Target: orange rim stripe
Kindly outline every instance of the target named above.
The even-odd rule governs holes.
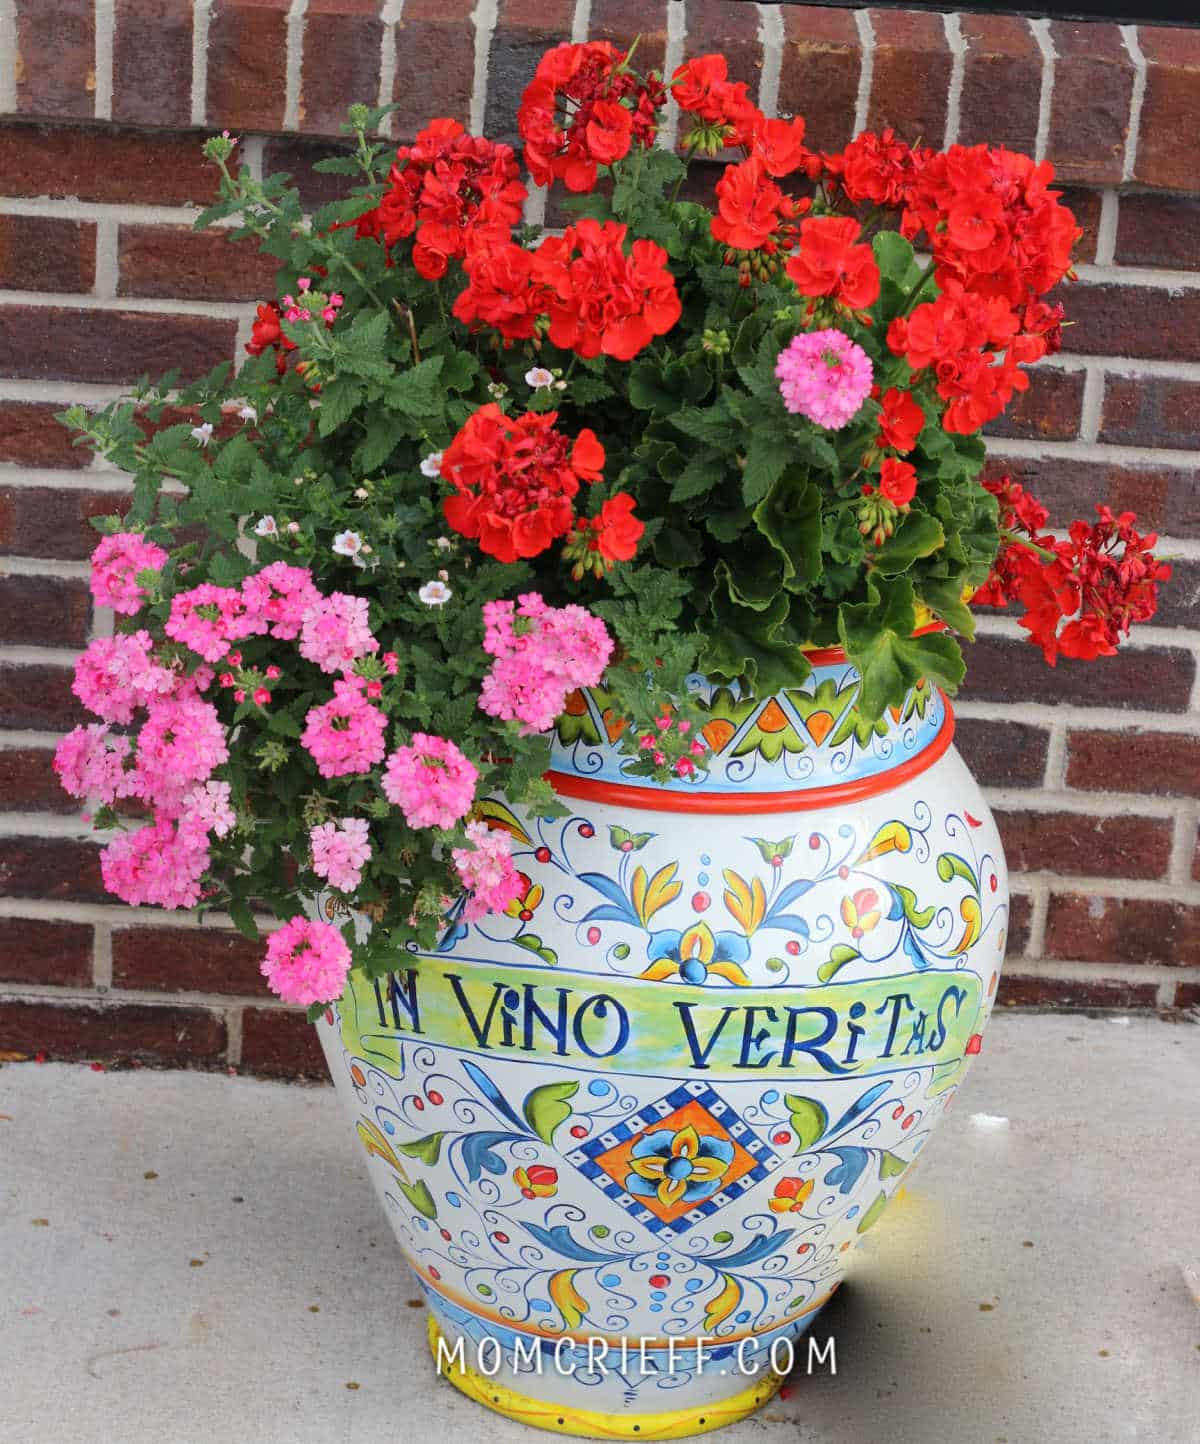
[[[899,786],[924,772],[944,755],[953,741],[955,722],[950,702],[942,693],[947,716],[935,739],[924,750],[892,769],[866,777],[806,791],[743,793],[685,793],[604,781],[551,770],[543,775],[559,795],[636,810],[707,815],[767,814],[814,810],[863,800]]]

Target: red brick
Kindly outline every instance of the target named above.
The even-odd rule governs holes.
[[[1180,1009],[1200,1009],[1200,983],[1181,983],[1175,988],[1174,1007]]]
[[[1138,150],[1132,177],[1140,183],[1166,189],[1193,190],[1196,180],[1194,145],[1188,142],[1200,131],[1200,35],[1193,29],[1141,26],[1138,31],[1139,44],[1147,63],[1145,93],[1140,117]]]
[[[185,380],[194,379],[233,356],[237,322],[201,316],[176,316],[114,310],[95,310],[13,305],[0,308],[0,354],[7,355],[9,375],[21,378],[130,383],[146,373],[156,376],[178,366]]]
[[[18,837],[0,837],[0,896],[40,898],[77,902],[102,902],[111,900],[103,888],[99,866],[99,848],[93,844],[69,839]]]
[[[1061,960],[1103,964],[1160,964],[1183,967],[1200,964],[1200,908],[1174,901],[1099,897],[1055,894],[1050,898],[1046,930],[1045,956]]]
[[[0,805],[15,811],[51,811],[61,813],[78,813],[80,803],[65,792],[52,768],[53,749],[48,747],[0,747]]]
[[[0,488],[0,554],[36,557],[58,560],[82,560],[88,558],[98,542],[100,536],[88,522],[89,517],[111,515],[126,510],[132,499],[128,494],[33,487]]]
[[[186,225],[122,225],[119,230],[117,295],[159,298],[247,301],[274,295],[278,259],[260,252],[253,239],[234,242],[218,229],[199,232]]]
[[[1097,23],[1074,23],[1053,21],[1049,29],[1056,56],[1047,153],[1061,179],[1114,184],[1122,179],[1134,84],[1135,68],[1116,25]]]
[[[474,0],[406,0],[396,30],[396,59],[392,99],[399,107],[393,114],[394,133],[402,139],[409,139],[434,116],[447,116],[467,125],[474,86]],[[511,128],[515,109],[506,122]]]
[[[260,966],[264,944],[250,942],[239,934],[206,927],[199,930],[134,926],[115,929],[112,936],[113,985],[117,987],[172,992],[201,992],[244,996],[269,994]]]
[[[1109,374],[1106,378],[1099,435],[1100,441],[1145,447],[1167,447],[1179,449],[1200,449],[1200,383],[1159,376]]]
[[[243,1015],[242,1070],[272,1077],[309,1077],[328,1081],[328,1070],[315,1027],[308,1023],[304,1013],[272,1009],[247,1008]]]
[[[667,0],[592,0],[587,39],[607,41],[626,53],[637,39],[637,46],[631,64],[641,75],[657,70],[661,75],[664,69],[667,37]]]
[[[0,643],[74,647],[81,647],[85,644],[91,619],[91,599],[87,584],[81,580],[19,574],[0,576]]]
[[[286,90],[287,48],[287,16],[291,0],[215,0],[210,17],[207,92],[207,122],[210,127],[224,127],[238,131],[283,129]]]
[[[1050,510],[1051,526],[1065,526],[1078,517],[1093,518],[1095,505],[1102,500],[1118,510],[1131,509],[1137,512],[1144,529],[1168,529],[1184,536],[1200,522],[1194,498],[1196,473],[1188,468],[1169,466],[1100,464],[1055,457],[1017,457],[991,456],[986,465],[985,476],[1009,475],[1034,492]]]
[[[966,14],[961,16],[961,31],[966,47],[958,140],[962,145],[1000,145],[1033,155],[1037,137],[1043,66],[1041,51],[1026,20],[1008,16]]]
[[[517,130],[517,114],[522,96],[545,50],[570,37],[574,10],[573,0],[500,0],[490,51],[484,132],[492,139],[520,146]]]
[[[86,986],[92,983],[92,927],[80,924],[51,923],[41,919],[0,918],[0,978],[7,982],[21,982],[62,986]],[[5,754],[0,753],[0,766]]]
[[[32,1056],[43,1052],[49,1060],[146,1061],[177,1066],[181,1063],[216,1065],[224,1060],[227,1048],[226,1026],[222,1018],[202,1008],[136,1003],[95,1003],[80,1001],[40,1001],[11,999],[0,1002],[0,1047]]]
[[[1071,325],[1064,328],[1064,350],[1075,353],[1130,356],[1159,360],[1180,361],[1200,361],[1200,290],[1171,293],[1166,287],[1079,283],[1055,293],[1054,298],[1064,300]]]
[[[16,0],[17,58],[17,108],[24,113],[50,117],[92,117],[95,109],[95,45],[93,0]]]
[[[1115,258],[1118,264],[1193,270],[1200,259],[1200,200],[1193,197],[1134,193],[1122,196],[1119,203]]]
[[[116,0],[113,46],[113,84],[112,115],[115,120],[139,125],[188,126],[191,116],[193,31],[193,0]]]
[[[747,82],[750,98],[757,100],[763,61],[757,7],[729,3],[725,0],[687,0],[687,31],[684,41],[683,56],[686,60],[698,55],[719,52],[726,56],[730,80]]]
[[[811,147],[830,154],[841,149],[852,138],[862,62],[860,37],[851,12],[843,10],[830,10],[819,6],[781,6],[784,38],[778,102],[779,114],[804,116],[807,142]]]
[[[998,787],[1039,785],[1044,775],[1049,733],[1043,728],[1018,722],[985,720],[959,717],[956,721],[955,744],[980,785]]]
[[[1062,1008],[1079,1010],[1149,1008],[1156,1007],[1157,985],[1149,983],[1134,984],[1108,979],[1067,979],[1040,977],[1026,977],[1003,974],[999,985],[998,1004],[1009,1007]]]
[[[93,288],[95,279],[96,223],[45,217],[0,215],[0,287],[8,289],[60,292],[86,292]]]
[[[1187,710],[1196,666],[1191,653],[1182,649],[1153,647],[1122,650],[1118,655],[1089,662],[1062,660],[1053,668],[1046,667],[1039,651],[1023,640],[987,636],[963,647],[968,670],[961,696],[974,700],[1023,701],[1051,704],[1100,705],[1173,712]]]
[[[0,400],[0,462],[32,467],[50,467],[76,469],[87,466],[94,455],[88,446],[73,446],[71,433],[55,420],[55,415],[64,408],[52,403],[26,402]]]
[[[1123,878],[1160,878],[1165,874],[1171,850],[1172,826],[1168,819],[1132,816],[1097,817],[1066,812],[1000,809],[995,812],[1010,870],[1017,872],[1043,871]]]
[[[203,160],[198,136],[70,126],[49,127],[7,122],[0,125],[0,188],[6,196],[72,198],[105,203],[175,205],[211,202],[217,193],[218,169]]]
[[[1013,893],[1010,898],[1009,913],[1009,921],[1006,944],[1006,954],[1010,959],[1022,956],[1026,953],[1028,946],[1032,908],[1031,900],[1025,894]]]
[[[891,124],[904,139],[940,148],[944,137],[952,60],[941,16],[923,12],[871,11],[870,16],[875,35],[874,69],[867,127],[875,131]]]
[[[1073,186],[1061,186],[1056,182],[1054,188],[1061,193],[1061,200],[1073,213],[1077,223],[1083,233],[1076,243],[1072,252],[1072,259],[1078,264],[1090,264],[1095,262],[1097,250],[1099,221],[1101,208],[1101,195],[1099,191]]]
[[[60,732],[95,719],[84,710],[71,691],[72,668],[40,664],[26,665],[3,663],[0,667],[0,726],[18,730],[46,730]]]
[[[306,131],[338,136],[350,105],[356,102],[374,106],[379,95],[382,24],[380,20],[381,0],[310,0],[305,14],[299,114],[300,127]]]
[[[1200,797],[1200,737],[1147,731],[1120,731],[1073,729],[1068,736],[1067,785],[1081,789],[1157,794]]]
[[[986,434],[1030,439],[1063,441],[1075,439],[1079,433],[1084,382],[1082,371],[1066,371],[1047,366],[1039,366],[1028,370],[1029,386],[1028,391],[1016,393],[1006,412],[985,428]]]
[[[1158,608],[1154,618],[1155,625],[1200,628],[1200,562],[1173,560],[1172,565],[1172,576],[1169,583],[1158,587]]]
[[[345,149],[326,140],[317,141],[299,138],[268,138],[264,151],[264,172],[269,175],[282,172],[290,177],[291,183],[299,192],[303,207],[310,211],[330,202],[347,198],[353,181],[348,177],[314,171],[315,164]]]

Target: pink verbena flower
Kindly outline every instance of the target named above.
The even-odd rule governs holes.
[[[786,408],[789,412],[802,414],[826,429],[836,430],[846,425],[857,413],[870,392],[873,366],[863,349],[837,328],[797,335],[779,355],[775,371]]]
[[[171,694],[176,686],[176,676],[171,670],[156,663],[152,658],[153,643],[149,633],[143,629],[133,634],[122,634],[94,639],[76,661],[72,691],[89,710],[106,721],[123,724],[131,723],[136,707],[147,705],[153,699]]]
[[[166,635],[183,644],[210,663],[216,663],[228,653],[231,642],[266,630],[266,623],[248,608],[242,593],[238,590],[204,583],[188,591],[176,594],[172,599],[170,615],[165,625]]]
[[[326,672],[348,672],[357,658],[378,650],[380,644],[370,631],[368,599],[335,592],[328,597],[320,598],[303,614],[300,647],[300,654]]]
[[[260,969],[272,990],[286,1002],[302,1006],[333,1001],[341,996],[352,960],[350,950],[337,928],[328,923],[296,916],[269,937],[265,956]]]
[[[228,782],[211,780],[192,789],[183,799],[181,825],[212,833],[219,837],[225,837],[236,824],[236,815],[231,804],[231,786]]]
[[[357,889],[361,882],[361,869],[373,854],[368,838],[369,826],[367,820],[348,817],[315,826],[310,832],[313,870],[339,891],[350,893]]]
[[[452,857],[461,880],[468,894],[462,916],[467,923],[473,922],[489,913],[501,911],[521,893],[522,881],[511,860],[509,836],[502,831],[489,829],[483,822],[470,822],[464,830],[474,847],[452,849]]]
[[[484,650],[497,659],[481,685],[480,708],[491,716],[520,722],[523,735],[547,729],[562,711],[568,693],[580,687],[594,686],[599,683],[612,652],[612,641],[602,621],[582,607],[572,605],[562,608],[549,607],[537,592],[522,595],[516,608],[511,601],[488,602],[482,607],[485,627]]]
[[[206,781],[217,767],[229,758],[225,731],[214,706],[195,697],[169,698],[151,703],[146,721],[139,732],[135,762],[136,794],[153,805],[160,817],[176,816],[182,807],[184,796],[195,784]]]
[[[127,737],[112,734],[107,726],[96,723],[76,728],[61,739],[56,748],[52,765],[63,787],[70,795],[80,798],[94,798],[106,805],[127,793],[128,781],[124,766],[132,745]]]
[[[413,827],[450,827],[471,810],[478,771],[452,740],[414,732],[411,744],[397,748],[389,757],[381,786],[389,801],[400,807],[408,824]]]
[[[249,611],[261,625],[260,629],[281,640],[294,640],[299,634],[305,612],[323,600],[308,568],[294,566],[282,561],[278,561],[242,581],[242,593]]]
[[[384,738],[386,719],[383,713],[367,701],[356,683],[338,679],[334,684],[335,698],[309,710],[301,742],[317,763],[320,774],[326,778],[365,772],[383,759],[385,752]]]
[[[91,592],[97,604],[109,607],[120,614],[133,615],[140,609],[147,592],[136,583],[138,573],[149,570],[160,571],[169,559],[168,552],[136,533],[119,533],[101,538],[91,557]]]
[[[209,862],[208,835],[201,829],[181,822],[177,824],[159,817],[155,822],[132,833],[121,833],[102,850],[100,858],[102,876],[106,889],[131,905],[155,905],[170,909],[195,907],[201,896],[200,882]]]

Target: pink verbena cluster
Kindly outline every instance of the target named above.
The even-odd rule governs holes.
[[[328,923],[296,916],[269,937],[261,971],[271,987],[285,1002],[303,1006],[336,1000],[341,995],[351,963],[350,950],[337,928]]]
[[[547,729],[563,710],[567,695],[578,688],[598,685],[612,652],[612,641],[602,620],[580,606],[549,607],[538,593],[522,594],[516,606],[510,601],[495,601],[484,604],[485,651],[496,659],[482,684],[479,707],[491,716],[520,722],[523,736]]]
[[[195,907],[202,895],[201,881],[210,859],[207,831],[185,815],[177,821],[162,818],[131,833],[121,833],[103,849],[100,859],[102,877],[106,888],[130,905],[155,905],[170,909]]]
[[[149,570],[160,571],[169,559],[167,552],[136,533],[117,533],[103,538],[93,552],[91,560],[91,590],[97,605],[109,607],[119,614],[133,615],[140,609],[147,594],[136,582],[137,574]]]
[[[455,744],[447,739],[422,733],[414,733],[411,744],[399,747],[389,756],[381,787],[390,802],[400,807],[408,824],[413,827],[450,827],[468,813],[473,802],[479,772]]]
[[[92,798],[107,804],[122,796],[126,781],[125,764],[132,748],[129,738],[111,733],[109,728],[100,722],[78,727],[61,739],[55,751],[52,765],[64,789],[72,796],[83,799]]]
[[[151,704],[138,736],[135,759],[136,795],[153,805],[158,815],[172,817],[182,809],[184,795],[196,784],[206,781],[229,756],[225,730],[213,705],[196,698],[166,698]]]
[[[310,835],[313,871],[340,891],[349,893],[357,889],[361,881],[361,869],[372,856],[372,850],[368,839],[369,825],[366,820],[349,816],[311,828]]]
[[[309,710],[300,741],[316,762],[321,776],[328,778],[366,772],[384,758],[386,722],[384,713],[367,701],[360,681],[341,679],[334,682],[334,698]]]
[[[502,831],[489,829],[483,822],[475,821],[467,824],[465,832],[473,847],[452,849],[452,858],[467,894],[462,915],[464,922],[473,922],[491,912],[501,912],[521,894],[522,880],[511,860],[509,836]]]
[[[775,371],[786,408],[789,412],[802,414],[826,429],[837,430],[844,426],[857,414],[870,392],[872,381],[872,365],[864,350],[838,329],[826,329],[796,336],[779,355]]]
[[[176,691],[178,675],[153,659],[153,638],[143,629],[134,633],[95,638],[77,660],[72,689],[84,706],[107,722],[126,724],[131,723],[136,709]]]
[[[188,591],[178,593],[172,598],[170,614],[165,625],[166,635],[212,663],[218,662],[229,652],[231,643],[266,629],[248,605],[241,590],[205,583]]]
[[[327,597],[321,597],[303,613],[301,637],[299,648],[301,655],[327,673],[348,672],[356,659],[379,649],[379,643],[370,630],[367,598],[334,593]]]
[[[248,607],[257,620],[256,630],[262,631],[282,640],[294,640],[300,633],[305,613],[322,601],[322,595],[313,582],[311,570],[282,561],[276,561],[243,581],[242,592]]]

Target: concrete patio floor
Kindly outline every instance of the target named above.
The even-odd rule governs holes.
[[[20,1064],[0,1067],[0,1442],[9,1444],[306,1444],[407,1439],[432,1429],[440,1440],[528,1444],[545,1437],[483,1412],[436,1378],[424,1344],[424,1317],[331,1090],[191,1073],[98,1073],[81,1066]],[[713,1436],[728,1444],[926,1444],[1102,1444],[1106,1441],[1194,1444],[1200,1439],[1200,1028],[1154,1020],[999,1014],[973,1071],[903,1196],[855,1254],[851,1278],[814,1331],[835,1336],[838,1373],[799,1378],[757,1418]]]

